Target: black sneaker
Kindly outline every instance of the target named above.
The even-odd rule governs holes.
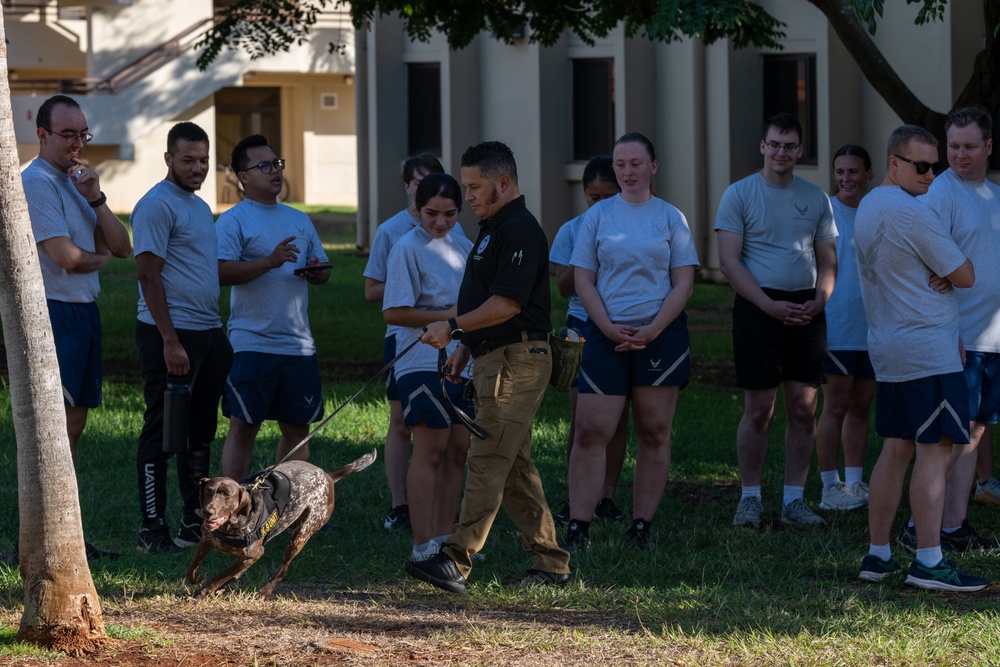
[[[634,549],[651,551],[655,549],[655,544],[652,537],[650,523],[641,519],[635,519],[632,526],[626,533],[625,536],[630,547]]]
[[[200,522],[196,522],[193,524],[182,522],[181,528],[179,529],[177,537],[172,541],[178,548],[186,548],[196,546],[201,540],[201,532],[202,526]]]
[[[571,520],[569,523],[565,540],[564,547],[566,550],[572,553],[585,550],[590,546],[589,532],[586,526],[582,526],[577,520]]]
[[[563,501],[559,510],[552,515],[555,525],[560,526],[566,525],[568,523],[570,515],[570,509],[568,501]]]
[[[612,498],[602,498],[595,509],[594,514],[594,519],[604,519],[617,522],[623,521],[627,518],[620,508],[617,507]]]
[[[388,530],[410,530],[411,528],[408,506],[407,503],[390,508],[387,514],[384,523],[384,528]]]
[[[951,533],[941,532],[941,546],[943,550],[959,553],[965,553],[969,551],[977,551],[983,553],[1000,553],[1000,543],[994,538],[981,537],[966,519],[958,530]]]
[[[410,576],[452,593],[466,593],[466,579],[459,573],[456,563],[449,557],[441,552],[426,560],[417,562],[411,561],[406,563],[405,570]]]
[[[566,573],[555,573],[534,569],[529,569],[524,578],[520,581],[519,586],[550,585],[560,587],[567,585],[570,580],[570,574]]]
[[[164,524],[151,527],[145,526],[139,530],[138,541],[138,549],[143,552],[153,554],[177,554],[183,550],[171,540],[168,528]]]
[[[911,554],[916,554],[917,542],[915,526],[905,525],[903,529],[897,537],[897,544]]]

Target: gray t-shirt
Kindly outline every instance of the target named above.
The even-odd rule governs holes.
[[[837,234],[829,198],[820,188],[796,176],[786,185],[771,184],[759,172],[729,185],[721,199],[714,229],[743,235],[741,261],[760,287],[788,291],[808,290],[816,287],[817,269],[814,248],[815,241],[834,238]]]
[[[948,170],[933,181],[928,193],[919,199],[943,220],[958,247],[973,262],[977,280],[972,288],[956,289],[960,313],[960,332],[966,349],[979,352],[1000,353],[1000,186],[988,181],[982,183],[963,181],[953,170]]]
[[[388,270],[382,310],[395,307],[410,307],[432,311],[448,310],[456,304],[467,260],[473,243],[463,235],[454,234],[454,230],[443,238],[436,238],[418,225],[401,238],[392,248],[387,262]],[[397,362],[393,370],[397,377],[420,371],[437,371],[438,351],[429,345],[419,344]],[[420,328],[396,327],[396,348],[398,354],[420,336]],[[453,340],[446,349],[450,353],[459,343]]]
[[[227,327],[228,336],[235,353],[248,351],[291,356],[309,356],[317,353],[308,319],[308,282],[304,277],[295,275],[294,270],[305,266],[310,257],[318,257],[321,264],[328,261],[315,227],[307,215],[283,204],[268,205],[247,199],[220,215],[216,228],[218,239],[218,261],[250,261],[269,255],[280,242],[294,235],[293,242],[299,249],[297,261],[284,263],[245,283],[232,286],[230,298],[231,309]]]
[[[655,317],[672,288],[670,269],[684,266],[698,266],[699,262],[686,218],[675,206],[655,197],[643,203],[632,203],[624,200],[620,194],[597,203],[584,214],[570,264],[596,273],[596,286],[610,320],[619,324],[635,324],[649,321]]]
[[[207,330],[221,327],[216,233],[214,220],[208,204],[194,193],[182,189],[170,181],[164,180],[155,185],[135,206],[131,218],[135,256],[148,252],[164,260],[161,276],[165,291],[169,315],[175,328],[191,330]],[[148,310],[140,284],[138,306],[138,319],[147,324],[156,325]]]
[[[550,248],[549,259],[551,263],[566,266],[570,266],[576,239],[584,217],[581,215],[563,224],[559,229]],[[575,317],[583,321],[588,320],[587,315],[579,298],[574,292],[568,301],[567,316]]]
[[[364,277],[373,279],[383,283],[387,282],[388,267],[387,266],[389,253],[396,243],[409,231],[420,226],[420,219],[411,215],[408,209],[404,209],[379,225],[371,245],[369,260],[363,273]],[[465,237],[464,231],[457,222],[449,235]],[[398,327],[389,324],[386,331],[386,337],[393,335]]]
[[[953,289],[942,295],[928,286],[932,272],[945,277],[963,264],[966,258],[952,239],[945,223],[898,186],[879,186],[863,198],[857,211],[855,233],[861,292],[869,326],[869,352],[878,380],[882,382],[900,382],[961,371],[962,365],[959,354],[959,321],[958,298]]]
[[[860,292],[857,256],[855,245],[855,218],[857,210],[842,203],[835,197],[830,198],[838,233],[836,240],[836,247],[838,266],[837,276],[834,290],[825,307],[827,330],[827,349],[832,350],[851,350],[856,351],[867,350],[868,327]]]
[[[22,180],[35,242],[39,244],[43,241],[59,237],[68,237],[76,246],[91,253],[95,251],[95,232],[97,221],[96,213],[71,182],[69,176],[41,158],[35,158],[22,173]],[[100,290],[98,272],[77,273],[66,271],[57,264],[40,245],[38,251],[46,298],[71,303],[90,303],[96,300]]]

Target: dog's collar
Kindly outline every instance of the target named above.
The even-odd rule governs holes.
[[[221,542],[239,548],[246,548],[262,540],[266,543],[269,539],[271,532],[283,513],[291,495],[291,484],[286,475],[275,470],[270,470],[264,475],[258,473],[250,476],[240,484],[251,495],[252,511],[258,510],[256,523],[246,535],[236,536],[224,533],[217,529],[212,531],[212,535]]]

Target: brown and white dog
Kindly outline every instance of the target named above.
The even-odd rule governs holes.
[[[312,535],[328,522],[334,508],[334,484],[345,476],[368,467],[376,458],[374,450],[352,463],[329,474],[314,465],[301,461],[289,461],[276,465],[266,476],[241,484],[228,477],[202,478],[201,495],[202,536],[185,576],[191,584],[201,583],[198,567],[211,549],[236,556],[237,560],[213,578],[201,585],[193,594],[194,600],[201,600],[232,579],[239,577],[263,555],[265,542],[291,527],[291,535],[279,568],[259,593],[263,599],[269,598],[277,584],[285,577],[291,560],[300,552]]]

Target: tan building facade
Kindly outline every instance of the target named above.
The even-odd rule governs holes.
[[[95,138],[84,156],[102,176],[102,186],[115,210],[127,211],[165,172],[163,157],[168,129],[176,122],[189,119],[202,126],[213,140],[212,165],[218,176],[207,181],[199,194],[214,208],[223,209],[239,200],[235,176],[226,170],[233,145],[248,133],[264,133],[288,163],[286,200],[317,204],[357,205],[357,152],[355,132],[354,29],[345,10],[324,12],[307,42],[286,52],[254,61],[244,52],[224,51],[206,72],[198,71],[195,45],[211,25],[216,10],[226,2],[209,0],[11,0],[3,9],[8,43],[8,64],[19,156],[24,167],[38,152],[34,113],[45,98],[60,91],[73,97],[82,105]]]

